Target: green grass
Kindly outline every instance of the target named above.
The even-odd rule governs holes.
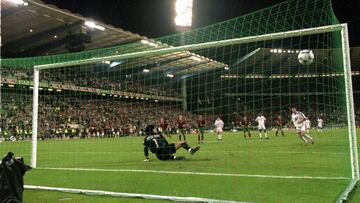
[[[269,132],[270,140],[259,140],[257,132],[252,132],[255,136],[250,140],[244,140],[242,133],[225,133],[223,141],[217,142],[215,134],[206,134],[206,143],[201,144],[201,150],[193,156],[182,150],[177,153],[187,157],[187,161],[159,161],[151,154],[151,162],[143,162],[142,137],[75,140],[55,140],[38,142],[38,169],[34,169],[25,175],[25,184],[59,187],[77,188],[136,193],[208,198],[256,202],[331,202],[335,201],[347,184],[349,180],[287,179],[280,179],[257,177],[203,176],[196,175],[143,173],[127,172],[71,171],[40,169],[45,167],[62,168],[131,169],[198,172],[234,174],[246,174],[290,176],[350,177],[350,164],[347,131],[341,128],[340,130],[327,130],[322,133],[312,132],[316,142],[314,145],[303,145],[294,131],[288,131],[286,137],[275,137],[273,132]],[[26,190],[24,194],[24,202],[154,202],[160,202],[155,200],[132,199],[83,195],[54,192]],[[29,161],[30,142],[5,142],[0,144],[0,153],[12,151]],[[188,141],[191,146],[196,146],[196,136],[188,135]],[[360,199],[356,194],[351,200],[355,202]],[[176,141],[174,136],[169,142]]]

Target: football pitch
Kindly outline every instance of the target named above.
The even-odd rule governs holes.
[[[144,137],[133,137],[65,140],[47,140],[38,142],[38,168],[27,173],[25,177],[25,184],[43,186],[147,194],[182,197],[198,197],[223,200],[232,200],[246,202],[334,202],[349,182],[351,173],[348,138],[346,129],[336,130],[325,130],[320,134],[314,129],[311,133],[315,140],[315,144],[304,145],[297,136],[295,131],[286,131],[286,137],[279,136],[275,137],[275,132],[269,132],[270,140],[260,140],[257,132],[252,131],[253,139],[244,139],[242,132],[232,132],[225,133],[222,141],[218,141],[215,133],[207,133],[199,152],[192,156],[187,151],[180,149],[176,155],[186,156],[187,160],[183,161],[160,161],[151,153],[149,162],[143,162],[144,158],[142,142]],[[165,202],[167,201],[122,198],[118,197],[90,196],[44,191],[26,190],[24,196],[24,202]],[[21,142],[6,142],[0,143],[0,150],[3,154],[8,151],[12,151],[29,161],[30,141]],[[188,135],[187,139],[190,146],[197,146],[196,135]],[[167,139],[172,142],[177,141],[177,135]]]

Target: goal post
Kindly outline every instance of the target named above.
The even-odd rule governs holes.
[[[32,142],[31,149],[31,167],[36,168],[37,162],[37,147],[38,135],[37,137],[38,131],[38,110],[39,90],[39,70],[36,68],[34,68],[33,71],[33,104],[32,111],[33,109],[32,116],[32,133],[31,142]]]
[[[341,34],[342,50],[343,61],[345,84],[346,98],[347,110],[348,128],[349,138],[350,152],[352,175],[352,180],[342,193],[337,200],[337,202],[343,202],[347,200],[349,195],[357,185],[359,180],[359,165],[358,158],[357,139],[355,121],[355,116],[354,109],[355,111],[353,96],[353,92],[351,68],[350,53],[348,32],[348,28],[347,24],[342,24]]]

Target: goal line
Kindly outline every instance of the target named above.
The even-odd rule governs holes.
[[[47,170],[70,171],[77,171],[100,172],[113,172],[136,173],[143,173],[166,174],[175,174],[182,175],[205,176],[220,176],[237,177],[260,178],[283,179],[305,179],[328,180],[349,180],[352,178],[344,177],[337,177],[315,176],[290,176],[274,175],[252,174],[247,174],[225,173],[217,173],[203,172],[181,171],[175,171],[153,170],[131,169],[113,169],[91,168],[66,168],[44,167],[39,167],[35,169],[43,170]]]

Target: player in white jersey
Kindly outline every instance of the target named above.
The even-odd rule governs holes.
[[[262,139],[262,132],[264,132],[265,138],[265,139],[269,139],[267,135],[266,129],[265,125],[266,119],[260,112],[255,120],[258,124],[258,129],[260,133],[260,139]]]
[[[215,127],[215,130],[217,134],[218,138],[218,140],[222,140],[222,135],[224,124],[224,122],[219,118],[221,117],[217,117],[216,121],[215,119],[215,125],[214,123]]]
[[[306,129],[305,121],[307,118],[302,112],[298,111],[297,111],[296,107],[292,107],[291,109],[292,113],[292,121],[295,127],[300,138],[306,143],[310,143],[314,144],[313,138],[308,135],[310,134],[305,133]]]
[[[305,123],[306,133],[309,134],[309,131],[311,127],[311,123],[309,119],[307,118],[305,121]]]
[[[318,132],[322,132],[323,124],[323,119],[322,118],[318,118],[317,120],[318,126],[317,124],[318,130]]]

